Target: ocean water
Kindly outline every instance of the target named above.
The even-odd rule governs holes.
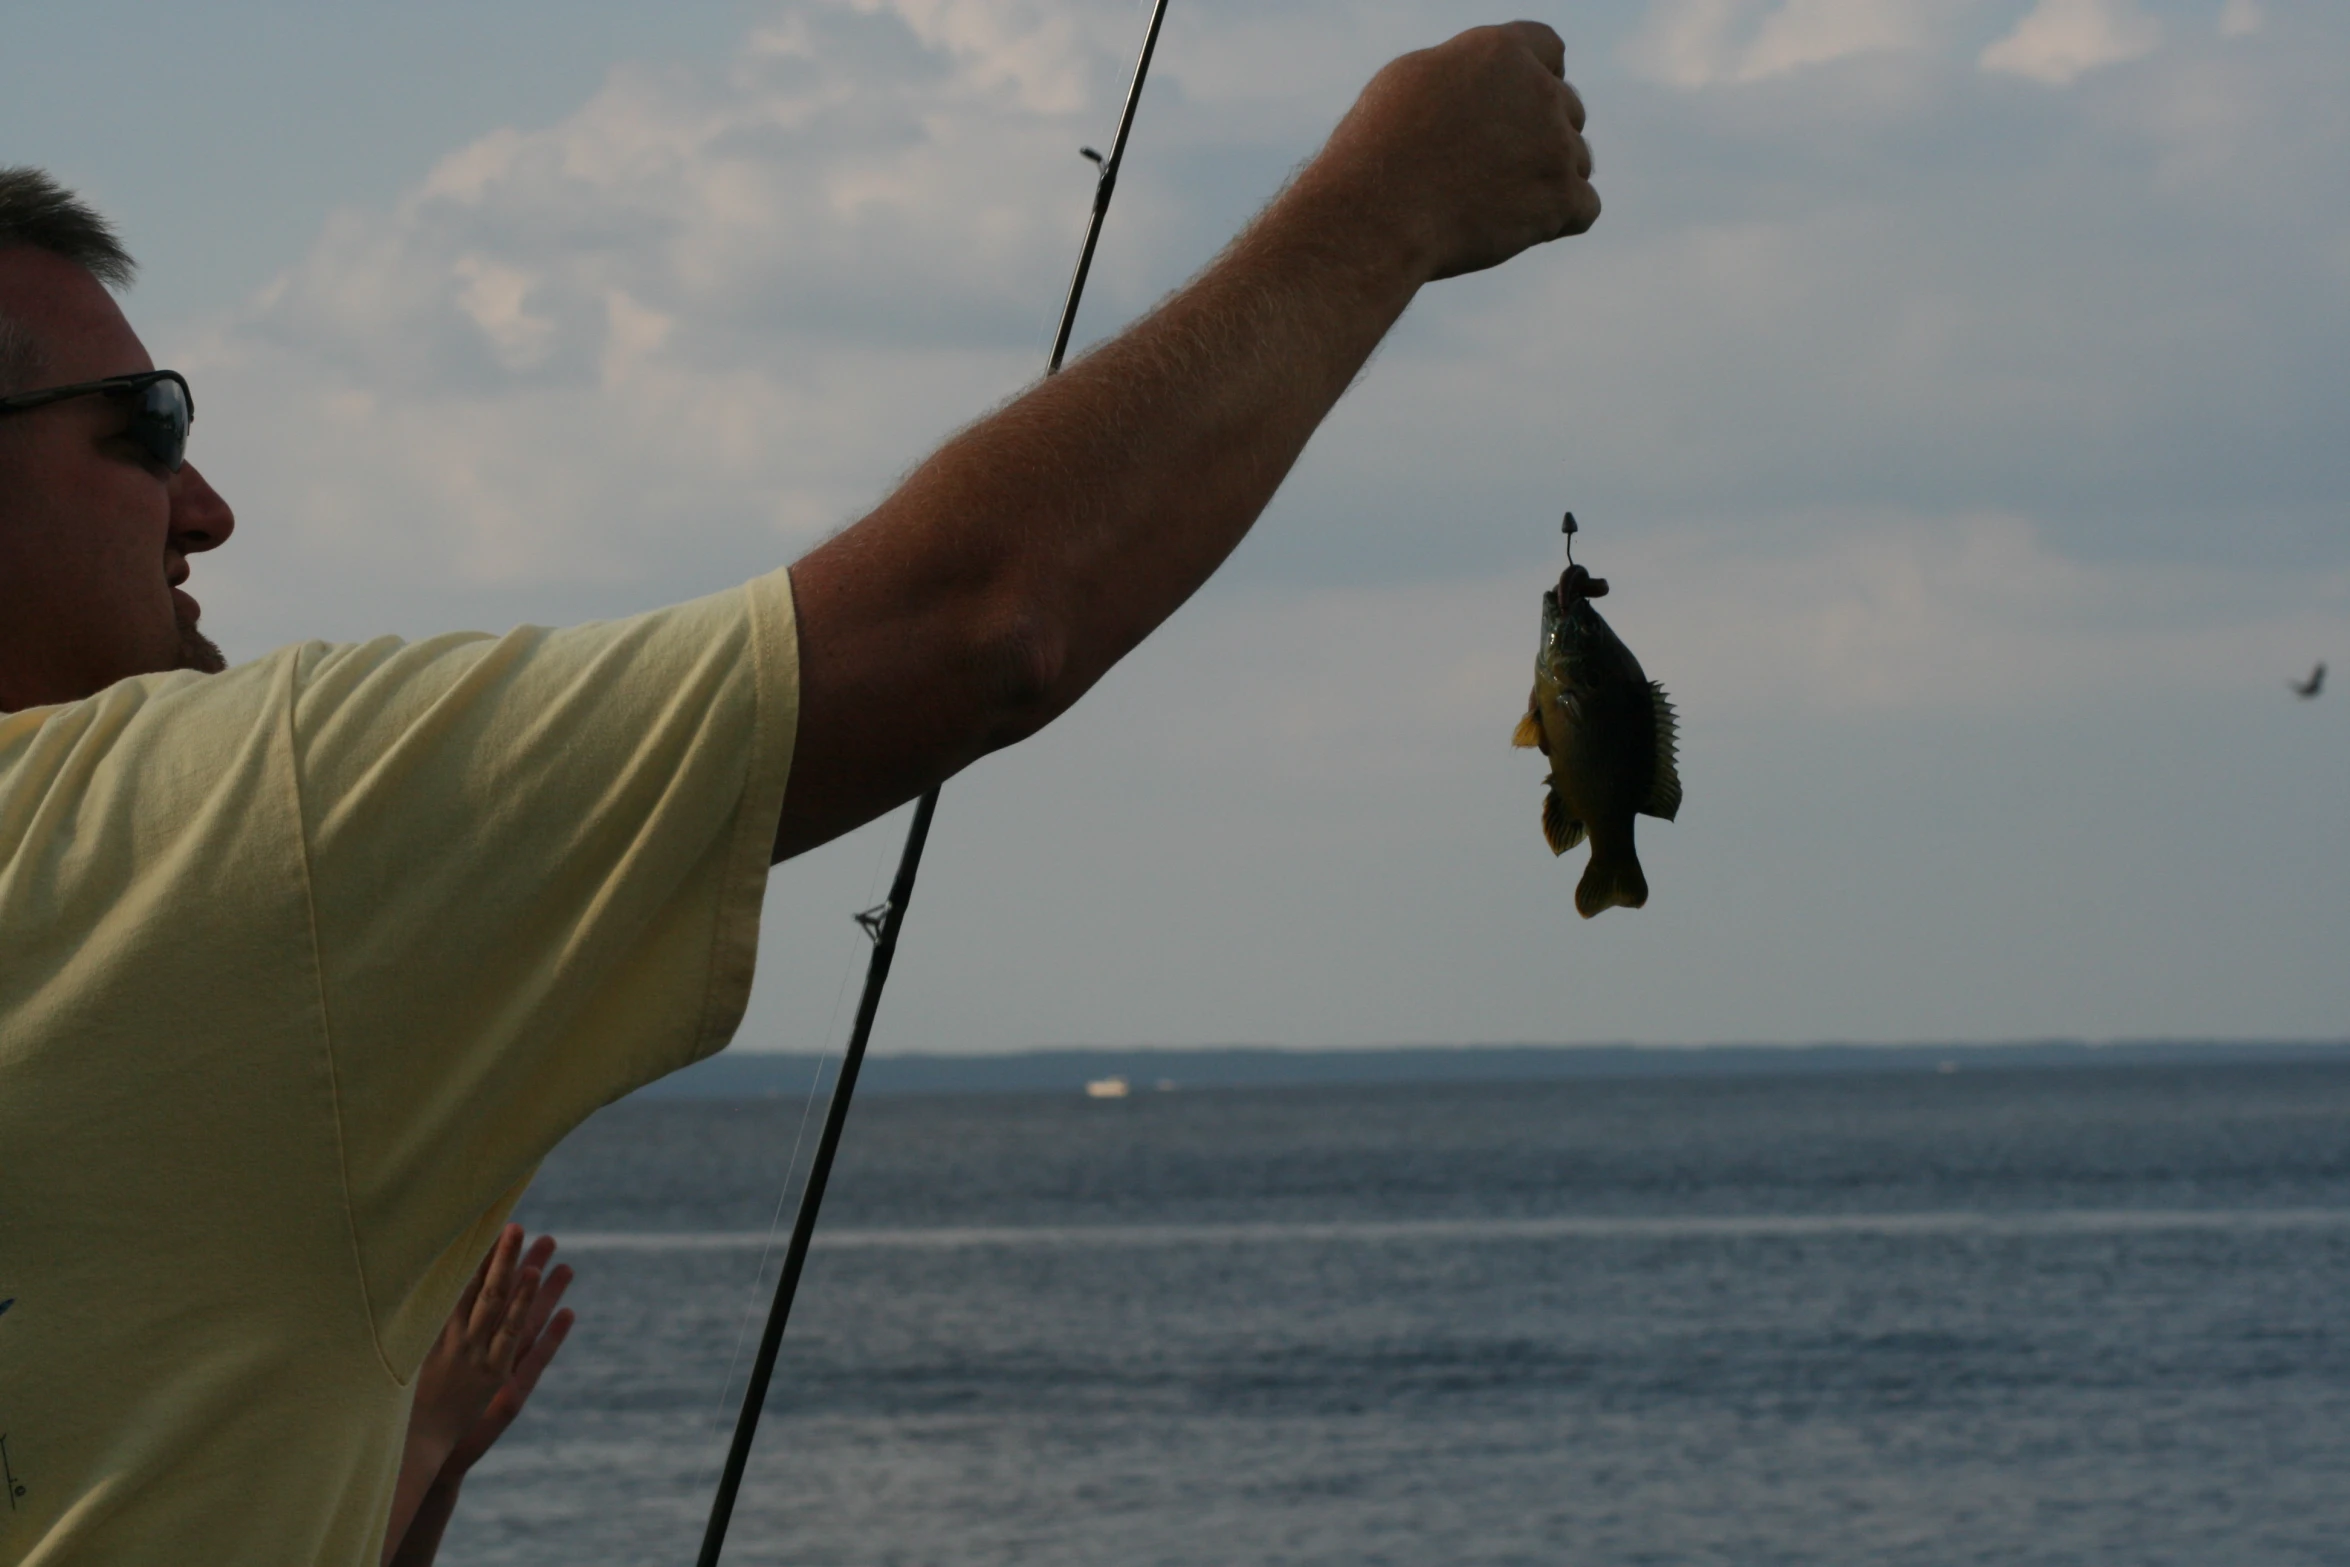
[[[1167,1093],[873,1097],[858,1104],[729,1541],[728,1563],[893,1564],[2350,1563],[2350,1065],[2308,1063]],[[441,1559],[448,1563],[691,1563],[771,1271],[760,1260],[802,1106],[769,1101],[626,1103],[603,1113],[551,1158],[523,1213],[564,1240],[581,1324],[523,1420],[474,1475]]]

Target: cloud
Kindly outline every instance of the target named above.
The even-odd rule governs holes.
[[[1899,0],[1789,0],[1763,22],[1738,69],[1741,80],[1757,80],[1784,72],[1863,55],[1923,47],[1929,37],[1924,6]]]
[[[2341,177],[2345,145],[2330,72],[2343,44],[2320,33],[2284,62],[2251,47],[2181,43],[2160,67],[2018,115],[1957,47],[1914,48],[1902,94],[1685,94],[1591,79],[1609,216],[1589,238],[1429,293],[1316,445],[1280,507],[1289,520],[1237,568],[1296,579],[1489,570],[1514,547],[1506,519],[1554,509],[1544,491],[1572,479],[1575,502],[1651,517],[1838,509],[2032,515],[2064,552],[2198,551],[2204,514],[2227,507],[2232,548],[2270,559],[2322,559],[2344,461],[2330,422],[2350,359],[2339,228],[2307,194]],[[1102,139],[1116,110],[1139,13],[868,3],[798,5],[711,71],[624,67],[572,115],[456,148],[388,207],[336,214],[306,255],[250,307],[172,349],[205,377],[203,461],[277,546],[205,563],[217,608],[250,607],[255,640],[430,622],[456,592],[537,614],[699,590],[777,562],[859,513],[938,438],[1035,374],[1091,185],[1075,146]],[[1202,261],[1338,112],[1387,46],[1438,30],[1407,5],[1363,10],[1379,37],[1314,66],[1297,100],[1281,100],[1262,60],[1316,20],[1208,12],[1173,39],[1099,264],[1079,340],[1130,314]],[[1651,6],[1638,21],[1726,27],[1728,71],[1900,36],[1954,40],[1948,6]],[[1420,519],[1450,512],[1491,520],[1437,543]],[[295,592],[296,572],[354,586]]]
[[[1661,0],[1651,8],[1645,27],[1628,43],[1627,57],[1635,69],[1656,80],[1688,89],[1726,82],[1754,82],[1801,69],[1874,54],[1919,50],[1933,41],[1937,16],[1951,8],[1924,0],[1783,0],[1768,6],[1760,0]]]
[[[1595,522],[1577,551],[1610,578],[1609,619],[1680,707],[1687,806],[1674,824],[1640,824],[1654,900],[1636,920],[1576,922],[1563,901],[1580,864],[1544,853],[1536,824],[1543,763],[1507,743],[1530,681],[1538,592],[1557,555],[1486,577],[1361,586],[1224,585],[1209,591],[1059,725],[954,782],[924,893],[920,958],[891,999],[893,1049],[1186,1040],[1895,1038],[2245,1030],[2256,1017],[2322,1033],[2348,997],[2324,915],[2339,908],[2341,732],[2284,691],[2317,649],[2350,644],[2350,573],[2309,581],[2073,559],[2020,516],[1865,514],[1632,528]],[[895,842],[843,847],[821,920],[779,925],[776,979],[821,998],[862,955],[842,913],[870,903]],[[802,1041],[780,1018],[761,1039]]]
[[[1680,529],[1632,548],[1635,569],[1657,584],[1659,635],[1689,661],[1691,698],[1726,717],[1766,709],[1817,714],[2059,712],[2116,703],[2146,709],[2256,688],[2310,647],[2331,645],[2350,634],[2350,569],[2301,580],[2269,572],[2082,560],[2053,549],[2033,521],[2009,513],[1749,521],[1737,530]]]
[[[1091,182],[1072,149],[1097,123],[1119,69],[1106,41],[1069,22],[1067,9],[912,1],[803,7],[754,35],[720,74],[624,67],[579,111],[546,128],[503,130],[449,154],[390,210],[338,213],[306,257],[241,313],[200,331],[186,356],[210,383],[207,458],[280,543],[273,560],[364,570],[374,604],[406,585],[422,603],[433,590],[633,584],[674,595],[779,563],[868,504],[926,446],[1033,375]],[[289,623],[299,600],[263,587],[246,595],[280,635],[318,629]],[[990,178],[1002,166],[1067,172],[1059,182]],[[1146,221],[1148,191],[1122,217]]]
[[[2235,550],[2318,560],[2341,458],[2331,425],[2350,334],[2337,235],[2299,191],[2338,176],[2343,155],[2322,48],[2301,72],[2171,50],[2164,78],[2051,101],[2041,121],[1990,113],[1991,84],[1957,51],[1917,47],[1905,93],[1687,96],[1598,79],[1593,92],[1610,216],[1590,238],[1429,294],[1329,426],[1238,571],[1292,581],[1477,573],[1514,557],[1520,519],[1565,502],[1646,518],[1817,511],[2032,516],[2063,553],[2201,550],[2202,514],[2227,506]],[[574,114],[456,148],[390,206],[336,214],[308,253],[250,306],[172,350],[205,378],[204,464],[243,508],[250,541],[202,568],[216,624],[235,646],[441,624],[447,615],[578,615],[704,590],[783,561],[872,503],[930,444],[1035,374],[1091,183],[1073,147],[1102,138],[1116,109],[1139,15],[871,1],[797,6],[711,71],[623,67]],[[1079,340],[1134,311],[1205,258],[1341,108],[1386,47],[1436,30],[1395,5],[1359,13],[1378,36],[1283,100],[1261,62],[1316,19],[1211,13],[1167,57],[1100,261]],[[1651,7],[1642,20],[1726,28],[1728,71],[1948,30],[1955,9],[1793,4]],[[1439,538],[1426,517],[1482,519]],[[2205,221],[2176,221],[2185,187]]]
[[[2165,34],[2161,24],[2138,9],[2135,0],[2042,0],[2011,32],[1988,47],[1979,59],[1984,70],[2022,76],[2052,86],[2065,86],[2093,70],[2146,57],[2161,46]]]
[[[1730,0],[1595,10],[1569,44],[1597,137],[1608,216],[1590,236],[1422,296],[1223,577],[1062,723],[957,783],[906,988],[891,999],[900,1046],[1095,1038],[1724,1037],[2320,1026],[2344,1001],[2337,955],[2295,934],[2340,929],[2339,746],[2280,682],[2350,643],[2338,411],[2350,394],[2350,242],[2334,202],[2350,152],[2340,93],[2350,25],[2320,14],[2234,41],[2182,27],[2156,60],[2064,93],[2021,92],[1976,57],[2023,1],[1865,6]],[[623,66],[572,112],[456,146],[392,200],[335,214],[270,288],[162,348],[202,378],[198,460],[241,508],[238,542],[196,568],[209,623],[238,654],[286,641],[619,613],[741,580],[856,515],[939,438],[1036,374],[1092,188],[1075,148],[1109,134],[1143,13],[1133,7],[803,0],[708,70]],[[1198,266],[1311,146],[1382,59],[1456,24],[1436,4],[1206,1],[1172,20],[1078,336],[1106,331]],[[1562,505],[1587,523],[1582,556],[1617,584],[1607,613],[1687,715],[1690,811],[1653,837],[1658,902],[1638,920],[1572,925],[1533,822],[1540,767],[1508,748]],[[796,902],[847,955],[894,843],[779,877],[764,1007],[830,994],[836,976],[795,968]],[[2185,826],[2257,794],[2256,818],[2206,847]],[[2120,930],[2112,908],[2176,919],[2159,941]]]
[[[940,0],[815,0],[760,26],[719,68],[692,70],[624,64],[577,110],[545,126],[504,128],[451,151],[390,206],[334,213],[307,253],[244,309],[189,330],[173,351],[207,382],[205,462],[277,546],[211,564],[218,624],[233,605],[256,616],[247,643],[380,627],[383,616],[445,612],[449,592],[551,613],[627,589],[674,597],[780,563],[874,502],[914,458],[1038,374],[1093,186],[1079,144],[1107,143],[1144,11]],[[1310,48],[1299,23],[1241,13],[1158,62],[1147,153],[1129,164],[1112,233],[1096,260],[1078,345],[1204,261],[1336,115],[1368,70]],[[1364,6],[1357,40],[1421,35],[1407,5]],[[294,570],[353,587],[295,592]],[[1201,91],[1213,108],[1180,112]]]
[[[1577,551],[1614,588],[1601,610],[1693,721],[1709,728],[1894,715],[1951,718],[2129,708],[2148,714],[2257,689],[2306,664],[2306,650],[2350,642],[2350,566],[2311,577],[2084,560],[2055,549],[2031,519],[1999,512],[1928,516],[1874,512],[1769,517],[1639,528],[1588,522]],[[1505,575],[1382,586],[1244,590],[1225,594],[1166,633],[1182,650],[1153,658],[1147,691],[1132,696],[1154,716],[1134,733],[1153,764],[1263,777],[1408,777],[1424,772],[1426,755],[1475,746],[1515,721],[1533,654],[1538,592],[1555,572],[1555,560]]]

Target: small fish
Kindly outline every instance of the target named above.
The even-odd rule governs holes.
[[[1589,835],[1592,853],[1575,895],[1576,909],[1586,919],[1611,906],[1642,907],[1649,891],[1634,848],[1634,814],[1674,819],[1683,798],[1676,764],[1677,724],[1671,702],[1589,602],[1607,592],[1607,583],[1570,564],[1556,587],[1543,593],[1541,635],[1530,707],[1513,736],[1515,746],[1540,748],[1552,763],[1541,822],[1553,854],[1562,854]]]

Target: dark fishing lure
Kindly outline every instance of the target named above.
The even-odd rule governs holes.
[[[1541,637],[1529,710],[1519,723],[1512,743],[1542,750],[1552,765],[1542,815],[1544,836],[1554,854],[1563,854],[1589,836],[1592,854],[1574,895],[1577,911],[1586,919],[1609,907],[1639,908],[1646,903],[1649,889],[1635,850],[1633,818],[1640,813],[1671,821],[1681,805],[1682,789],[1677,770],[1677,719],[1663,686],[1648,680],[1639,662],[1590,602],[1607,594],[1608,584],[1571,561],[1571,538],[1578,529],[1570,512],[1563,526],[1569,537],[1569,564],[1556,585],[1542,594]]]

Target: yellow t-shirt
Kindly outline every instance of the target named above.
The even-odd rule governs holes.
[[[730,592],[628,620],[550,631],[292,648],[222,674],[139,677],[72,705],[0,715],[0,1303],[0,1563],[374,1564],[399,1458],[411,1375],[515,1197],[549,1148],[597,1107],[723,1046],[746,1005],[760,904],[796,729],[799,664],[788,578],[780,572]]]

